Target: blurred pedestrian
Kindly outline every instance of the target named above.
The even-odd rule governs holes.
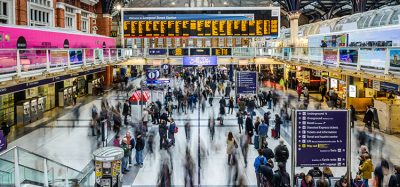
[[[272,184],[275,187],[286,187],[291,186],[290,177],[288,173],[286,171],[286,167],[284,163],[278,163],[278,169],[275,173],[273,177]]]
[[[278,114],[275,114],[275,122],[276,138],[279,139],[280,137],[280,133],[281,135],[280,131],[280,127],[282,123],[282,120]]]
[[[369,187],[369,183],[368,182],[372,177],[372,172],[374,171],[374,167],[372,163],[372,161],[369,154],[366,153],[362,155],[363,163],[363,164],[359,166],[360,175],[364,181],[365,187]]]
[[[244,121],[243,119],[243,115],[241,111],[238,111],[237,114],[237,118],[238,122],[237,120],[239,128],[239,132],[240,134],[243,129],[243,125]]]
[[[123,138],[122,142],[121,147],[122,148],[124,152],[124,156],[122,160],[122,173],[125,174],[128,172],[129,172],[128,165],[129,161],[130,149],[127,143],[128,142],[126,138]]]
[[[246,134],[250,140],[249,140],[251,145],[252,143],[253,145],[252,140],[254,133],[254,128],[252,120],[250,116],[248,114],[247,116],[245,126]]]
[[[400,166],[396,166],[398,165],[394,166],[394,173],[395,174],[391,175],[388,186],[391,187],[400,187]]]
[[[289,153],[288,149],[284,143],[284,140],[280,139],[279,141],[279,145],[275,148],[274,153],[275,151],[275,158],[276,162],[281,163],[283,164],[285,169],[286,169],[286,163],[289,157]]]
[[[234,137],[233,136],[232,132],[230,132],[228,133],[227,142],[226,140],[227,147],[226,151],[228,156],[228,165],[230,165],[232,160],[232,156],[235,152],[235,150],[237,146],[237,144]]]
[[[353,105],[350,105],[350,116],[351,128],[353,128],[355,123],[356,120],[357,122],[356,115],[356,111]]]
[[[254,163],[254,167],[256,175],[257,182],[257,186],[260,187],[260,166],[265,165],[269,162],[267,160],[263,155],[262,149],[258,149],[257,152],[258,150],[258,156],[255,158]]]
[[[145,146],[145,142],[144,138],[143,138],[141,133],[138,133],[136,137],[136,146],[135,144],[136,155],[135,153],[136,162],[135,166],[137,166],[141,168],[143,167],[143,162],[144,160],[143,155],[143,151]]]

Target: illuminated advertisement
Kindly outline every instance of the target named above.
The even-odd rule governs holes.
[[[400,49],[391,49],[390,52],[390,67],[395,67],[400,68]]]
[[[383,48],[360,48],[359,53],[359,61],[362,67],[368,67],[380,69],[384,69],[385,65],[386,57],[386,50]]]
[[[356,95],[357,92],[356,87],[355,85],[349,85],[349,97],[352,98],[356,98],[357,93]]]
[[[203,57],[194,57],[184,56],[183,59],[183,66],[214,66],[218,65],[217,63],[217,59],[219,59],[215,56]]]
[[[339,61],[340,63],[344,63],[357,64],[358,56],[358,51],[354,49],[340,49],[339,52],[339,59],[340,57]]]
[[[338,88],[338,80],[336,79],[331,78],[330,81],[330,88]]]
[[[323,54],[323,63],[326,64],[336,64],[338,61],[337,56],[338,50],[336,49],[324,49]]]

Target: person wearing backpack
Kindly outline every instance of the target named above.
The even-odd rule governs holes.
[[[283,139],[279,140],[279,145],[275,148],[274,153],[275,151],[275,158],[276,162],[281,163],[284,165],[284,169],[286,169],[286,163],[289,157],[289,153],[288,149],[284,143]]]
[[[255,158],[254,165],[257,181],[257,186],[260,187],[260,166],[265,165],[268,163],[266,158],[263,156],[263,152],[262,149],[258,149],[258,152],[259,156]]]
[[[391,176],[389,180],[389,184],[388,187],[400,187],[400,166],[394,166],[395,173],[392,175]]]
[[[175,122],[173,118],[170,118],[170,123],[168,131],[168,137],[171,141],[173,146],[175,145],[175,141],[174,134],[178,132],[178,127],[177,127]]]
[[[322,171],[318,168],[320,167],[314,167],[314,168],[309,170],[308,175],[311,175],[313,178],[318,177],[322,177]]]
[[[274,187],[290,187],[291,185],[290,181],[290,177],[288,173],[286,172],[285,165],[282,163],[278,163],[278,169],[275,173],[273,177],[272,183]]]

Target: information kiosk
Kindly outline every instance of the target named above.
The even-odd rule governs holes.
[[[121,171],[122,159],[124,155],[123,149],[116,147],[103,147],[93,152],[93,158],[95,166],[95,187],[121,187],[122,183],[122,176]]]

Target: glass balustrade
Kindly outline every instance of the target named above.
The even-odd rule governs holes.
[[[90,66],[107,64],[111,64],[131,58],[148,58],[152,57],[161,58],[180,58],[183,56],[206,56],[214,54],[222,58],[249,58],[266,57],[280,59],[300,63],[306,63],[333,68],[340,67],[344,69],[355,70],[362,70],[387,74],[391,73],[396,74],[400,74],[400,48],[382,47],[338,47],[334,48],[308,47],[237,47],[231,48],[227,47],[223,48],[195,48],[187,47],[185,48],[158,48],[154,49],[146,48],[79,49],[0,49],[0,80],[4,78],[11,77],[17,74],[17,76],[32,76],[39,75],[46,70],[50,72],[60,72],[69,69],[75,69],[84,66]]]
[[[74,169],[54,161],[48,158],[43,157],[24,149],[18,147],[14,147],[0,154],[0,186],[20,186],[20,184],[33,184],[41,186],[73,186],[80,181],[79,176],[83,176],[89,175],[89,170],[88,174],[84,174]]]

